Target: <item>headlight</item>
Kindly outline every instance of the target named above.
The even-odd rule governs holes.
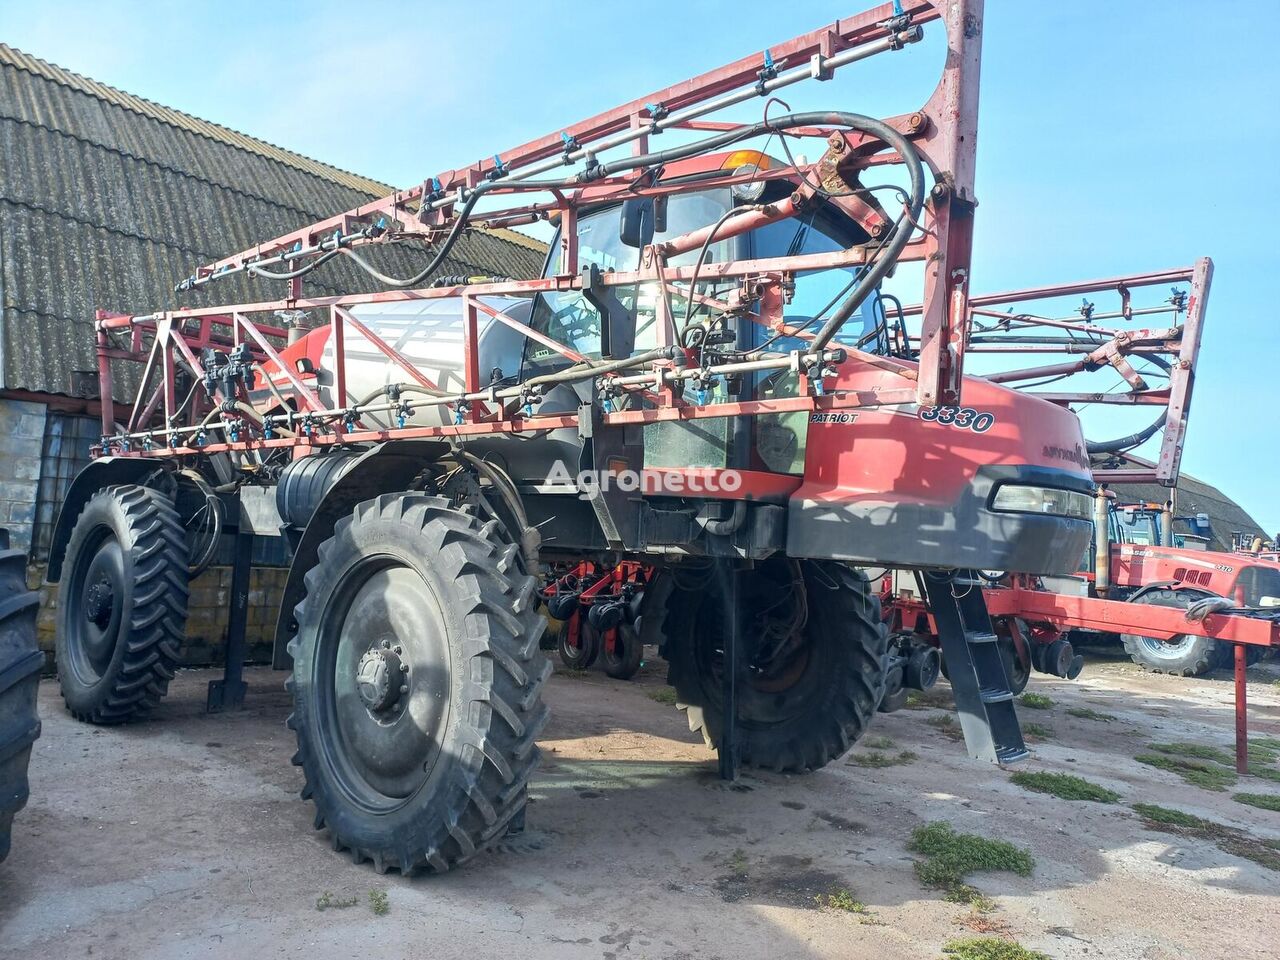
[[[1087,520],[1092,517],[1093,499],[1089,494],[1056,488],[1014,484],[1004,484],[997,489],[991,502],[991,508],[996,511],[1005,512],[1030,513],[1058,516],[1074,519]]]

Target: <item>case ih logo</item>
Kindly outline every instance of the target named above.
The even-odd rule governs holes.
[[[1073,448],[1069,449],[1054,445],[1045,445],[1043,449],[1044,457],[1072,463],[1086,470],[1090,469],[1090,464],[1087,453],[1078,444]]]

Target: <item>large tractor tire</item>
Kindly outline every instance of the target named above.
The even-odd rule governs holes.
[[[535,580],[524,572],[517,546],[504,542],[494,521],[487,523],[435,496],[410,493],[385,495],[358,505],[319,549],[319,562],[305,576],[306,594],[296,609],[297,633],[290,645],[294,710],[288,722],[299,742],[294,760],[306,777],[301,797],[315,802],[315,828],[328,828],[334,850],[349,850],[354,861],[372,860],[376,870],[443,872],[469,859],[504,832],[526,805],[528,781],[539,757],[535,740],[548,715],[539,692],[552,667],[538,648],[544,622],[538,612]]]
[[[887,629],[881,621],[879,601],[862,573],[840,563],[775,558],[744,572],[741,586],[745,674],[738,688],[738,741],[742,764],[782,772],[804,772],[818,769],[847,752],[866,730],[884,694]],[[726,617],[723,586],[715,573],[700,589],[673,588],[662,614],[669,682],[675,689],[677,706],[686,711],[690,729],[700,733],[713,749],[720,741],[722,726],[722,664]]]
[[[1125,650],[1136,664],[1148,671],[1179,676],[1200,676],[1215,668],[1219,659],[1218,643],[1212,638],[1182,635],[1167,642],[1156,638],[1124,633],[1121,637]],[[1137,597],[1132,603],[1185,608],[1208,594],[1199,591],[1164,589],[1150,591]]]
[[[100,724],[122,723],[146,717],[165,694],[175,672],[185,632],[188,594],[188,561],[185,530],[171,501],[164,494],[143,486],[127,485],[104,488],[92,497],[76,521],[68,544],[59,598],[56,656],[61,691],[69,711],[79,720]]]
[[[29,793],[27,773],[31,749],[41,730],[36,708],[38,680],[45,659],[36,643],[36,615],[39,602],[38,594],[26,588],[26,552],[8,548],[8,532],[0,529],[0,862],[9,854],[13,816],[25,806]]]

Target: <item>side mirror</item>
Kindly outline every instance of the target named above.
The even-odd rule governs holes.
[[[651,243],[656,233],[666,232],[667,224],[667,197],[631,197],[623,202],[620,212],[619,239],[622,244],[634,248],[639,249]]]

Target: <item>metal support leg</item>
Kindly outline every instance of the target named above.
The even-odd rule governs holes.
[[[209,682],[207,697],[207,712],[218,712],[243,705],[247,685],[242,678],[245,649],[245,637],[252,556],[253,534],[243,529],[236,534],[231,591],[231,605],[226,638],[224,678]]]
[[[737,688],[742,625],[740,587],[741,574],[736,561],[730,561],[725,564],[726,588],[724,593],[726,610],[724,652],[722,678],[722,709],[721,732],[718,747],[719,772],[721,779],[732,782],[738,777],[737,714]]]
[[[1242,775],[1248,774],[1248,762],[1247,747],[1248,743],[1247,724],[1247,690],[1246,686],[1247,648],[1245,644],[1235,643],[1234,648],[1235,715],[1236,771]]]

